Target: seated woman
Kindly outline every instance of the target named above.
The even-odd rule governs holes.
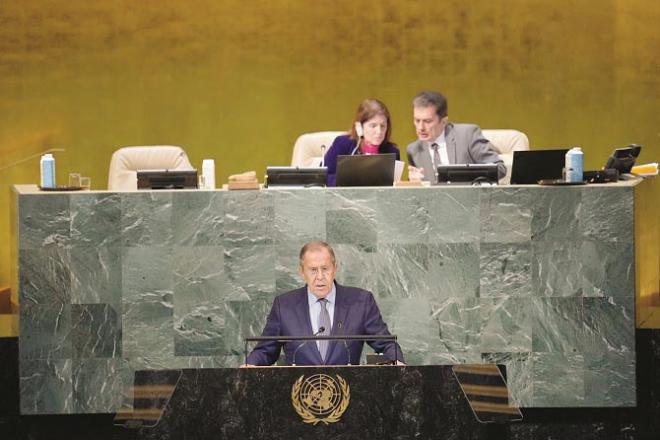
[[[349,135],[337,136],[324,158],[324,164],[328,169],[327,186],[336,186],[337,155],[374,154],[396,153],[396,159],[400,161],[400,154],[396,145],[390,142],[391,128],[390,114],[385,104],[376,99],[366,99],[358,106]]]

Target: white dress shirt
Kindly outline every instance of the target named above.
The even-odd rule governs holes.
[[[444,130],[443,131],[438,138],[431,142],[428,142],[427,145],[428,150],[431,157],[431,162],[434,163],[434,151],[431,144],[435,143],[438,145],[438,149],[440,157],[440,164],[445,165],[450,164],[447,151],[447,147],[445,135]]]

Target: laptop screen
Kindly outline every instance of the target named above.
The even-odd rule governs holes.
[[[539,180],[546,179],[562,179],[565,162],[565,156],[570,148],[563,148],[559,149],[519,151],[514,151],[510,184],[537,184]]]
[[[393,153],[386,154],[366,155],[339,155],[337,158],[337,165],[336,186],[392,186],[394,178],[394,171],[396,155]]]

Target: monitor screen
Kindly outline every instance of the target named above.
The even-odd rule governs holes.
[[[492,183],[496,184],[498,181],[498,168],[497,164],[463,164],[441,165],[437,167],[438,175],[438,183],[466,183],[470,184],[481,183]]]
[[[140,190],[150,189],[148,190],[173,189],[194,189],[198,188],[198,183],[197,170],[137,170],[137,188]]]
[[[299,188],[310,187],[325,187],[327,178],[327,167],[312,167],[306,168],[282,166],[267,166],[266,186],[270,188],[284,187],[288,188],[301,187]]]
[[[392,186],[394,181],[394,172],[396,156],[393,152],[384,154],[364,155],[341,155],[337,156],[337,167],[336,186]]]
[[[565,162],[565,156],[570,148],[558,148],[556,149],[551,149],[520,151],[513,151],[513,157],[512,168],[510,184],[537,184],[539,181],[547,179],[562,179]]]

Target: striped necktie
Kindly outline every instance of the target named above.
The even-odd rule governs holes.
[[[331,326],[330,317],[329,313],[327,309],[327,304],[328,300],[324,298],[318,300],[321,306],[321,310],[319,314],[318,319],[319,328],[323,327],[324,331],[319,333],[319,335],[329,335]],[[327,340],[319,340],[318,343],[319,351],[324,362],[326,361],[326,357],[328,349],[329,341]]]

